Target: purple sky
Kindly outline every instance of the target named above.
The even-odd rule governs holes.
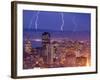
[[[90,31],[91,24],[90,22],[91,18],[91,14],[87,13],[78,13],[64,12],[60,13],[62,12],[55,12],[39,11],[23,10],[23,21],[24,29],[31,29],[42,30],[40,29],[44,30],[57,31],[61,31],[61,26],[63,29],[63,31],[74,31],[72,32],[79,31]]]

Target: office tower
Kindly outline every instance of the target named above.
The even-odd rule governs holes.
[[[44,32],[42,35],[42,43],[43,51],[44,59],[47,65],[48,64],[49,66],[51,59],[51,53],[50,40],[50,33],[48,32]]]

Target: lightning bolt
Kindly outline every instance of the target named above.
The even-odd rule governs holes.
[[[38,28],[38,16],[40,12],[38,11],[36,15],[35,26],[36,31]]]
[[[33,21],[34,15],[34,13],[30,21],[28,28],[30,29],[32,26],[31,26]]]
[[[77,28],[76,18],[77,17],[73,16],[72,21],[74,25],[73,32],[75,32]]]
[[[63,31],[64,25],[64,15],[65,14],[61,13],[62,24],[61,25],[61,31]]]

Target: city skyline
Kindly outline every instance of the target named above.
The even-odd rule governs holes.
[[[24,62],[23,67],[24,69],[28,69],[37,67],[42,68],[51,68],[66,67],[84,66],[89,66],[91,65],[90,61],[91,61],[90,55],[91,57],[90,51],[91,47],[90,46],[90,42],[86,41],[82,40],[84,41],[77,40],[79,41],[70,40],[66,41],[68,40],[60,40],[62,41],[55,40],[51,42],[51,34],[49,32],[45,32],[43,33],[42,33],[41,37],[42,41],[41,42],[40,41],[41,45],[42,46],[32,47],[32,44],[35,45],[35,42],[28,39],[24,41],[24,47],[23,51],[24,57],[23,56]]]

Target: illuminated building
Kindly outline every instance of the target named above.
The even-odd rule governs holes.
[[[26,40],[24,44],[24,48],[23,53],[24,51],[23,59],[24,63],[23,61],[23,69],[34,68],[34,64],[33,66],[34,60],[34,56],[32,50],[32,45],[30,40]]]
[[[51,45],[51,64],[53,64],[55,58],[57,58],[56,54],[57,56],[57,53],[58,43],[55,41],[53,41]]]
[[[25,41],[24,47],[24,51],[28,53],[31,53],[32,49],[32,45],[30,40],[26,40],[28,41]]]
[[[66,55],[66,63],[65,63],[68,68],[69,65],[69,67],[73,66],[71,67],[75,66],[76,62],[76,57],[75,53],[71,51],[72,52],[67,52]]]
[[[77,57],[76,60],[76,65],[79,66],[86,66],[87,64],[87,58],[85,57]]]
[[[50,44],[50,33],[46,32],[45,31],[42,35],[42,44],[44,48],[47,44]]]
[[[50,64],[51,59],[51,55],[50,44],[50,33],[46,32],[45,31],[42,35],[42,43],[43,51],[44,59],[46,62],[46,64]]]

